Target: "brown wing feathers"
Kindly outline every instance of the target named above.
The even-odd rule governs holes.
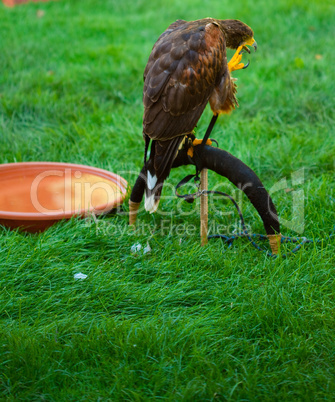
[[[188,23],[184,22],[179,22],[174,30],[169,27],[166,34],[161,36],[155,45],[149,59],[144,76],[144,89],[143,100],[145,109],[143,123],[144,132],[154,139],[168,140],[176,136],[182,135],[193,130],[205,107],[222,69],[222,59],[220,62],[220,55],[224,46],[224,38],[218,39],[222,34],[219,27],[202,20]],[[206,29],[206,23],[210,26]],[[215,34],[213,39],[213,30]]]
[[[158,141],[160,140],[155,141],[155,155],[154,164],[155,172],[158,178],[165,179],[171,169],[172,164],[178,152],[179,146],[183,139],[184,138],[180,136],[168,141]],[[171,159],[166,157],[167,154],[171,155]]]

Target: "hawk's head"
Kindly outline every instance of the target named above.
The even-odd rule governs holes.
[[[236,49],[241,45],[250,54],[250,50],[246,46],[253,46],[256,51],[257,47],[257,44],[253,37],[253,30],[249,26],[238,20],[233,20],[227,19],[229,20],[218,20],[224,32],[227,47],[232,49]]]

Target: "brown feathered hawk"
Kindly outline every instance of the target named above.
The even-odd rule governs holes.
[[[215,116],[224,113],[228,113],[238,105],[236,97],[236,84],[230,74],[232,71],[247,67],[241,62],[243,50],[250,52],[246,45],[257,47],[252,29],[239,20],[221,20],[210,18],[207,18],[190,22],[179,20],[170,25],[155,43],[144,72],[144,83],[143,100],[144,106],[143,129],[143,135],[146,142],[145,155],[146,177],[145,209],[153,213],[157,209],[164,181],[169,174],[172,164],[185,137],[193,131],[208,102]],[[237,50],[229,63],[227,62],[226,47]],[[150,156],[146,163],[149,141],[152,140]]]

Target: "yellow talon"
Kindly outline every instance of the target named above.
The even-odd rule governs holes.
[[[192,145],[188,148],[187,155],[189,155],[192,159],[194,152],[193,147],[201,144],[203,140],[195,138],[192,143]],[[206,145],[212,145],[212,142],[209,138],[206,142]]]
[[[244,63],[240,63],[242,59],[242,54],[239,53],[243,50],[243,45],[238,47],[235,53],[231,59],[228,64],[228,67],[230,72],[241,69],[244,67]]]
[[[246,47],[249,46],[253,46],[256,52],[257,46],[257,42],[253,39],[255,38],[249,38],[249,39],[243,42],[241,46],[238,47],[235,53],[231,59],[228,64],[228,67],[230,72],[241,69],[245,68],[249,65],[249,61],[246,66],[244,63],[241,63],[242,57],[242,50],[244,49],[250,53],[250,50]]]

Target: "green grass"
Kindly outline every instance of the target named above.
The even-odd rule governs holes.
[[[126,214],[111,215],[94,221],[77,219],[58,223],[38,236],[0,228],[0,399],[5,400],[221,400],[335,400],[334,240],[308,245],[288,259],[270,259],[240,239],[229,249],[216,239],[203,248],[198,244],[199,205],[182,205],[173,195],[171,187],[166,186],[160,214],[139,213],[139,231],[128,230]],[[65,0],[54,2],[24,5],[10,10],[0,5],[0,163],[45,160],[87,164],[122,173],[132,186],[141,167],[143,151],[142,128],[142,75],[150,51],[159,34],[173,21],[180,18],[189,20],[208,17],[241,19],[253,27],[259,47],[247,71],[237,71],[240,107],[232,115],[220,119],[213,131],[221,146],[252,167],[269,190],[286,177],[286,187],[297,191],[273,190],[273,198],[283,223],[283,235],[301,235],[294,220],[293,197],[299,191],[303,209],[303,235],[315,239],[326,238],[334,226],[335,114],[334,38],[335,8],[332,1],[307,1],[298,0],[239,2],[220,0],[164,1]],[[246,221],[253,232],[264,232],[260,219],[247,200],[226,181],[213,173],[209,179],[211,188],[216,187],[234,195],[242,206]],[[211,205],[210,224],[215,233],[219,225],[231,230],[239,223],[231,205],[216,200]],[[192,168],[180,168],[170,175],[169,183],[176,184]],[[137,242],[151,245],[151,253],[131,253],[131,246]],[[197,128],[201,137],[210,119],[210,111],[206,110]],[[294,172],[304,170],[303,182],[294,182]],[[89,275],[84,281],[72,277],[79,271]],[[46,12],[41,19],[36,16],[40,8]]]

